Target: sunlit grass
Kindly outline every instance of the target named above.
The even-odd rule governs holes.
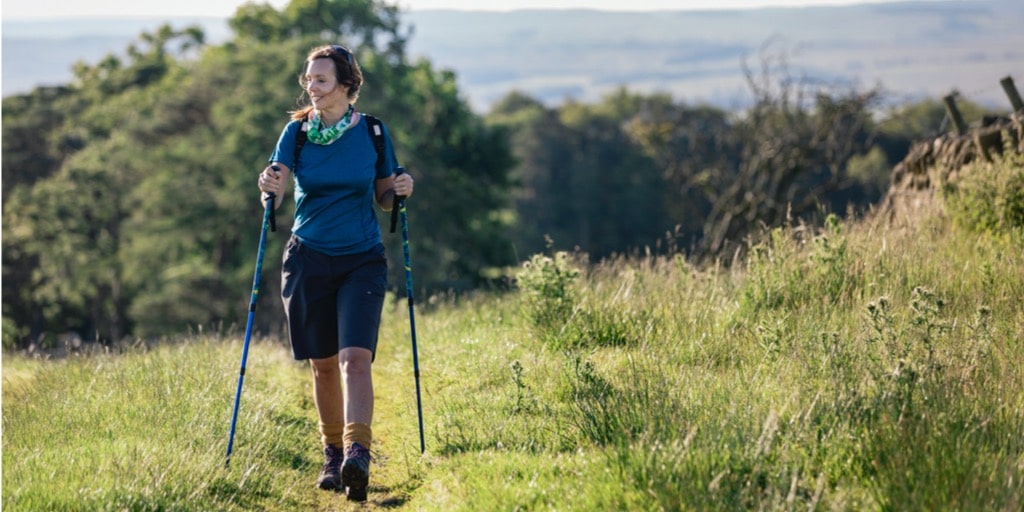
[[[796,225],[771,232],[744,264],[698,268],[680,256],[621,258],[591,265],[569,259],[581,272],[553,293],[570,301],[557,317],[537,322],[539,296],[518,291],[495,295],[424,298],[416,316],[427,447],[420,456],[408,317],[403,299],[388,302],[376,364],[375,462],[368,506],[348,504],[342,496],[312,488],[321,461],[309,372],[278,340],[255,340],[250,355],[232,467],[223,464],[241,347],[238,336],[200,336],[116,355],[77,356],[42,362],[5,353],[3,396],[3,506],[5,510],[349,510],[383,507],[416,510],[793,510],[1018,510],[1024,492],[1024,248],[1021,236],[964,231],[939,216],[916,227],[834,223],[820,231]]]

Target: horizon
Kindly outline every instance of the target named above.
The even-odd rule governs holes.
[[[997,80],[1020,69],[1020,36],[1007,26],[1024,11],[1005,0],[988,0],[967,6],[950,0],[912,0],[881,3],[872,1],[794,9],[787,8],[716,12],[712,19],[682,11],[631,12],[524,9],[510,12],[419,9],[403,12],[403,24],[417,27],[416,36],[409,41],[409,56],[427,58],[440,69],[457,70],[459,86],[475,110],[483,112],[510,90],[524,90],[550,105],[568,98],[593,102],[618,84],[640,92],[662,92],[731,109],[744,100],[745,88],[738,61],[774,35],[792,37],[791,44],[800,44],[800,70],[823,80],[856,84],[883,84],[902,98],[938,97],[954,89],[979,102],[996,106],[1005,103]],[[95,63],[105,54],[122,54],[139,33],[163,23],[202,25],[210,45],[230,39],[229,17],[147,17],[122,13],[122,18],[42,18],[10,20],[8,8],[3,14],[4,63],[2,73],[3,96],[26,93],[39,86],[66,84],[72,80],[75,62]],[[595,61],[578,47],[573,54],[558,35],[567,23],[582,31],[576,35],[595,48],[617,40],[612,50],[605,49],[605,58],[617,59],[617,73],[594,73]],[[551,57],[554,48],[567,66],[553,70],[535,62]],[[641,59],[653,59],[660,64],[656,70],[635,66]],[[519,61],[525,51],[534,51],[534,62],[500,64]],[[465,21],[476,16],[493,26],[486,29]],[[908,12],[922,12],[912,27],[906,25]],[[1013,15],[991,16],[996,4]],[[958,41],[936,45],[938,34]],[[473,56],[486,46],[488,59]],[[982,35],[990,31],[1002,34],[998,40]],[[934,64],[953,58],[955,67]],[[541,44],[556,45],[536,53]],[[534,33],[533,39],[512,39]],[[649,45],[636,54],[637,45]]]
[[[770,8],[797,8],[821,6],[845,6],[867,4],[937,1],[949,2],[953,0],[689,0],[682,2],[675,0],[636,0],[624,6],[616,0],[496,0],[481,4],[472,0],[399,0],[395,3],[404,11],[453,10],[464,11],[507,12],[519,10],[557,10],[586,9],[615,12],[685,11],[704,10],[736,10]],[[122,0],[94,0],[88,3],[77,0],[44,0],[26,1],[4,2],[2,16],[4,21],[34,21],[105,18],[170,17],[197,17],[228,18],[233,16],[238,7],[251,2],[236,0],[181,0],[174,2],[124,4]],[[276,9],[283,9],[291,0],[262,0]]]

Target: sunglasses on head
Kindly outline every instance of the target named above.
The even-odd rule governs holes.
[[[353,55],[348,49],[343,46],[339,45],[332,45],[331,48],[335,53],[346,58],[350,66],[354,65],[353,64]]]

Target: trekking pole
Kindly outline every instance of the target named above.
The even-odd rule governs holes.
[[[276,231],[276,221],[274,211],[275,194],[268,192],[262,224],[250,303],[245,333],[244,343],[235,398],[225,461],[225,468],[229,467],[231,457],[242,388],[246,367],[247,359],[259,289],[261,273],[268,228],[272,231]],[[277,166],[271,168],[277,171]]]
[[[406,282],[406,288],[410,323],[415,382],[416,388],[416,397],[421,454],[425,453],[425,446],[420,387],[420,373],[419,369],[414,316],[414,304],[411,263],[408,230],[407,215],[404,196],[395,195],[397,205],[393,205],[391,221],[391,232],[395,232],[396,218],[396,212],[400,214]],[[396,176],[400,175],[406,170],[399,165],[396,169]]]

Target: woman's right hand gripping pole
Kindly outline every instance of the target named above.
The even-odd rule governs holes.
[[[274,162],[269,165],[260,173],[258,181],[258,186],[262,194],[262,202],[266,202],[271,193],[274,197],[274,209],[277,209],[282,204],[290,171],[288,167],[277,162]]]

